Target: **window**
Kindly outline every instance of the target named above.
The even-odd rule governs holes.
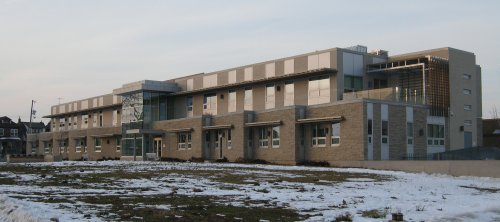
[[[188,96],[187,98],[186,96],[186,105],[187,117],[192,117],[193,115],[193,98],[192,96]]]
[[[34,154],[37,152],[38,146],[38,141],[34,141],[36,142],[31,142],[31,153]]]
[[[86,114],[82,114],[81,117],[82,125],[81,123],[81,128],[84,129],[88,127],[88,115]]]
[[[472,110],[472,105],[465,104],[464,106],[464,110],[468,110],[468,111]]]
[[[230,90],[228,94],[228,112],[235,112],[236,110],[236,91],[234,90]]]
[[[219,144],[219,140],[222,136],[222,134],[221,130],[216,130],[215,133],[216,138],[215,139],[215,148],[219,148],[220,142]]]
[[[119,152],[121,151],[121,139],[122,138],[118,137],[116,139],[116,151]]]
[[[112,115],[112,126],[116,126],[118,122],[118,113],[116,109],[114,109]]]
[[[253,90],[250,88],[245,88],[244,103],[244,110],[253,110]]]
[[[469,126],[473,125],[472,124],[472,120],[464,120],[464,125]]]
[[[268,131],[267,127],[262,127],[260,128],[259,129],[259,147],[262,148],[268,148]]]
[[[443,146],[445,142],[444,141],[444,125],[434,124],[428,124],[427,127],[427,141],[428,145],[441,146]]]
[[[359,91],[363,89],[363,84],[362,77],[355,76],[351,76],[345,75],[344,78],[344,92],[354,92]],[[379,87],[382,86],[383,82],[379,82]]]
[[[413,123],[411,122],[407,122],[406,129],[407,143],[408,145],[412,145],[413,143]]]
[[[326,103],[330,102],[330,81],[329,76],[324,76],[322,77],[318,77],[309,79],[308,90],[308,104],[311,105]]]
[[[463,74],[463,79],[471,80],[469,79],[471,79],[471,75],[469,74]]]
[[[207,114],[216,115],[217,113],[217,97],[215,93],[211,93],[209,94],[205,94],[204,97],[203,110],[203,114]]]
[[[65,118],[60,118],[59,121],[59,126],[60,130],[64,130],[65,124]]]
[[[312,146],[315,147],[322,147],[326,146],[326,131],[324,127],[323,127],[319,124],[316,124],[312,125]]]
[[[253,130],[254,129],[250,128],[248,130],[247,146],[250,148],[253,148],[253,138],[254,140],[253,134]]]
[[[81,152],[81,147],[82,147],[84,142],[83,139],[75,139],[75,152]]]
[[[49,141],[44,141],[44,153],[51,153],[52,151],[52,143]]]
[[[373,121],[372,119],[368,119],[367,128],[368,139],[368,143],[372,144],[370,143],[372,143],[373,127]]]
[[[266,91],[265,104],[265,108],[268,109],[273,109],[275,106],[275,89],[274,84],[270,84],[266,85]]]
[[[185,132],[181,133],[178,133],[177,138],[178,138],[177,143],[178,143],[177,148],[179,150],[191,149],[192,141],[192,139],[191,132]]]
[[[381,131],[382,137],[382,143],[387,144],[388,142],[388,122],[387,120],[383,120],[382,123],[382,127]]]
[[[4,136],[4,129],[2,128],[0,128],[0,136]]]
[[[274,148],[278,148],[280,145],[280,126],[275,126],[273,127],[272,128],[272,147]]]
[[[285,89],[284,96],[284,106],[289,106],[294,105],[294,83],[293,81],[289,81],[285,83],[284,91]]]
[[[341,144],[340,143],[340,123],[333,123],[332,126],[331,144],[332,146]]]
[[[101,112],[99,115],[99,127],[103,127],[103,115]]]
[[[228,129],[227,132],[227,145],[228,149],[231,149],[232,147],[232,129]]]
[[[100,138],[95,138],[94,141],[95,152],[101,152],[102,148],[101,145],[102,147],[102,139]]]
[[[68,140],[64,139],[59,141],[60,153],[67,153],[67,141]]]
[[[463,89],[463,94],[467,95],[471,95],[471,90],[469,89]]]
[[[10,136],[13,137],[17,137],[18,135],[18,129],[10,129]]]

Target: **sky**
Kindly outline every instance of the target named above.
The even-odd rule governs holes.
[[[0,0],[0,116],[8,116],[16,121],[19,116],[24,121],[29,121],[31,101],[35,99],[36,121],[40,121],[42,116],[50,114],[50,106],[62,103],[109,93],[123,84],[144,79],[165,80],[192,74],[214,71],[328,48],[364,45],[371,49],[387,49],[391,55],[442,47],[452,47],[475,53],[476,63],[482,66],[483,103],[483,117],[490,118],[493,107],[500,108],[500,101],[497,97],[500,93],[500,1],[492,0],[475,1],[443,0],[399,1],[395,0],[377,1],[353,1],[315,0],[311,1],[279,0],[232,1],[228,0],[196,1],[76,0],[49,0],[45,1],[27,0]]]

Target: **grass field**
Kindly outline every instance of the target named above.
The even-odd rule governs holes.
[[[20,215],[29,215],[34,221],[56,219],[63,221],[79,220],[98,221],[159,221],[163,220],[176,221],[331,221],[343,214],[357,221],[387,221],[393,212],[401,212],[408,221],[459,219],[473,217],[479,220],[500,218],[500,180],[490,178],[458,177],[360,169],[342,169],[315,167],[233,164],[104,161],[100,162],[72,162],[17,164],[0,164],[0,193],[3,197],[4,207],[0,207],[0,219],[14,218]]]

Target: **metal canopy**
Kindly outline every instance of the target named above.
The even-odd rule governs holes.
[[[246,128],[247,127],[251,127],[268,126],[272,126],[281,125],[282,123],[282,121],[280,120],[276,121],[267,121],[261,122],[245,123]]]
[[[233,128],[233,125],[231,124],[227,125],[221,125],[207,126],[203,126],[202,129],[205,130],[210,130],[225,129],[229,129]]]
[[[343,116],[333,116],[331,117],[321,117],[317,118],[299,119],[298,118],[297,123],[300,124],[316,123],[323,122],[339,122],[345,119],[344,118]]]

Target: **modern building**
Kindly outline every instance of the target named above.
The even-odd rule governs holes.
[[[369,53],[364,45],[346,48],[335,48],[207,73],[202,73],[164,81],[145,80],[126,84],[108,94],[53,106],[51,114],[45,117],[51,119],[51,132],[29,136],[28,151],[43,154],[59,155],[68,159],[86,159],[117,158],[133,160],[155,159],[159,157],[186,159],[197,158],[212,160],[226,157],[230,162],[239,159],[260,159],[283,164],[293,164],[304,161],[375,160],[391,160],[410,159],[440,152],[482,145],[481,102],[481,69],[476,63],[474,53],[447,47],[394,56],[389,56],[387,51],[377,50]]]

